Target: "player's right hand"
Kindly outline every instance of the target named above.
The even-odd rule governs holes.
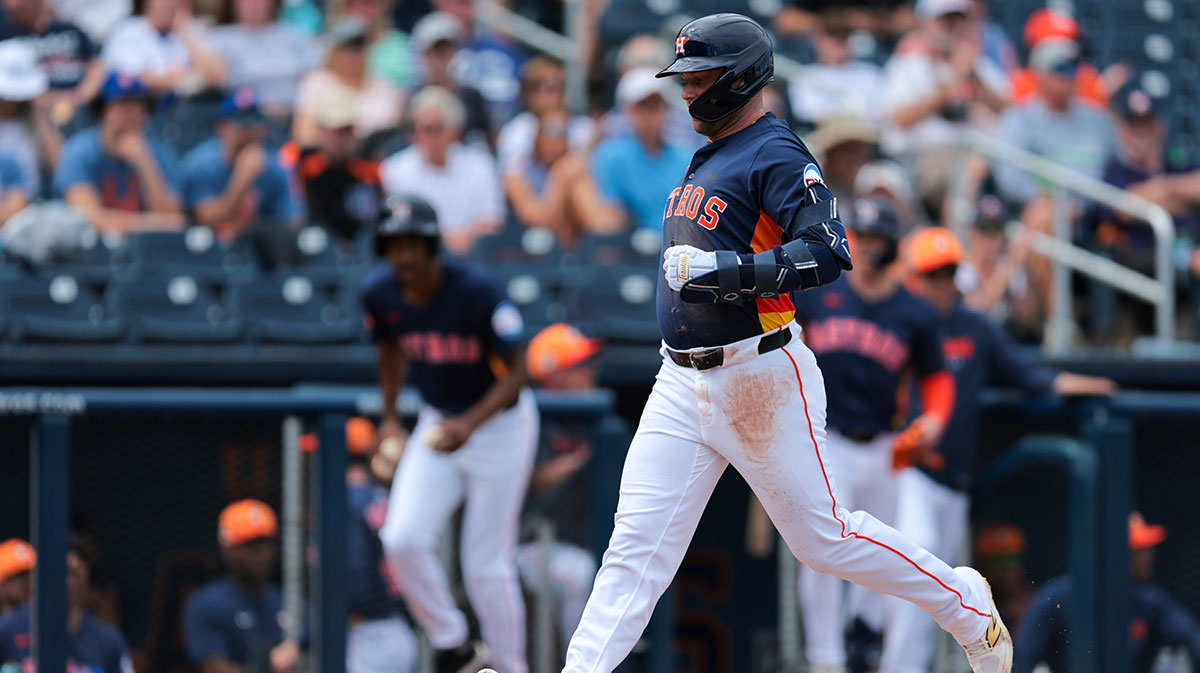
[[[715,253],[698,249],[688,244],[668,247],[664,252],[664,260],[663,264],[664,276],[672,290],[679,292],[686,283],[693,279],[716,270],[716,260]]]

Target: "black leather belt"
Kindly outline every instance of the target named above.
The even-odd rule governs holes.
[[[678,365],[702,371],[724,365],[724,346],[697,351],[678,351],[667,348],[668,356]],[[791,329],[784,329],[762,337],[759,342],[757,349],[759,355],[764,354],[782,347],[789,343],[792,337]]]

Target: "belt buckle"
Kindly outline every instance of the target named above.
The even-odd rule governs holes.
[[[704,369],[702,357],[707,351],[695,351],[687,353],[690,366],[694,369],[700,370]]]

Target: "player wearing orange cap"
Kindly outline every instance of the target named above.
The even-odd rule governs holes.
[[[907,246],[910,270],[915,274],[914,292],[934,305],[941,319],[941,351],[947,369],[954,378],[957,400],[946,428],[935,448],[939,459],[922,461],[902,471],[898,479],[896,529],[941,558],[954,564],[966,532],[969,512],[968,487],[979,437],[981,408],[980,393],[987,386],[1014,386],[1031,393],[1054,392],[1063,395],[1108,395],[1116,389],[1111,380],[1054,371],[1031,363],[1018,354],[1013,343],[989,317],[965,306],[954,280],[964,252],[958,238],[946,228],[930,227],[913,234]],[[891,599],[893,612],[889,612],[880,670],[889,673],[927,673],[934,650],[934,623],[909,602]]]
[[[67,670],[73,672],[134,673],[123,636],[114,626],[99,619],[85,607],[90,588],[92,569],[92,554],[90,548],[78,539],[72,538],[66,558],[67,618]],[[0,622],[0,662],[19,662],[20,671],[33,671],[32,648],[32,606],[27,602],[18,607]],[[0,566],[26,573],[33,567],[33,550],[22,540],[11,540],[0,546]]]
[[[1180,647],[1186,650],[1192,662],[1200,662],[1200,624],[1190,612],[1152,582],[1155,549],[1168,538],[1165,526],[1147,524],[1139,512],[1133,511],[1127,521],[1132,587],[1129,633],[1131,644],[1131,671],[1146,672],[1158,670],[1154,663],[1163,648]],[[1033,612],[1025,618],[1018,641],[1022,646],[1015,652],[1013,673],[1030,673],[1041,662],[1053,673],[1062,673],[1069,670],[1068,654],[1069,623],[1072,581],[1068,575],[1047,582],[1032,602]]]
[[[557,419],[543,419],[530,489],[522,519],[524,542],[518,547],[517,564],[523,586],[531,593],[549,591],[554,598],[553,608],[565,655],[566,640],[576,629],[592,587],[597,565],[588,549],[586,495],[589,484],[582,472],[593,454],[589,428],[581,424]],[[529,342],[526,361],[531,378],[541,390],[569,393],[595,390],[597,386],[595,359],[601,348],[600,340],[585,337],[577,328],[563,322],[546,327]],[[535,539],[545,525],[551,528],[555,542],[547,545]]]
[[[17,607],[28,602],[32,593],[30,575],[36,563],[36,553],[29,543],[17,538],[13,538],[0,543],[0,615],[7,614]]]
[[[248,499],[231,503],[220,514],[218,521],[218,540],[227,575],[200,587],[189,599],[183,614],[184,639],[189,658],[201,673],[244,673],[248,671],[286,673],[293,672],[299,658],[299,647],[295,642],[284,639],[283,628],[286,622],[280,589],[271,582],[277,559],[276,537],[278,532],[278,522],[274,511],[262,501]]]

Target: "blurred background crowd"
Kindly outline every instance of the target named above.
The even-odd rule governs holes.
[[[859,195],[891,199],[908,229],[954,223],[968,250],[957,279],[970,305],[994,315],[1018,339],[1037,344],[1061,281],[1030,241],[1053,228],[1052,186],[1006,164],[960,156],[963,136],[976,130],[1162,205],[1175,219],[1173,250],[1181,336],[1193,334],[1200,261],[1195,229],[1200,187],[1195,156],[1196,8],[1168,1],[991,6],[983,0],[749,2],[746,7],[684,7],[675,1],[588,0],[581,3],[349,0],[316,5],[313,0],[144,0],[5,0],[0,20],[0,229],[10,278],[63,271],[53,306],[37,300],[49,287],[10,285],[9,301],[29,311],[87,318],[88,326],[12,325],[10,340],[102,341],[271,339],[272,329],[247,325],[213,330],[214,324],[254,313],[256,291],[243,287],[267,269],[310,267],[314,292],[257,298],[318,324],[356,317],[356,307],[341,298],[370,262],[367,234],[388,194],[413,192],[435,205],[449,251],[496,267],[535,327],[566,317],[583,324],[619,310],[631,317],[620,337],[655,343],[644,276],[657,254],[662,204],[700,142],[673,83],[653,76],[671,57],[671,39],[687,13],[734,8],[756,15],[774,31],[781,66],[766,96],[772,111],[792,124],[820,160],[845,213]],[[1082,248],[1146,273],[1154,272],[1155,237],[1143,222],[1080,198],[1069,200],[1067,238]],[[1152,329],[1149,310],[1103,283],[1070,279],[1077,330],[1072,345],[1124,346]],[[190,338],[136,323],[147,313],[164,319],[172,311],[211,323]],[[580,262],[610,268],[594,271],[612,297],[573,287],[554,271]],[[136,288],[142,279],[183,275],[167,302]],[[337,329],[308,335],[335,341],[351,338]]]

